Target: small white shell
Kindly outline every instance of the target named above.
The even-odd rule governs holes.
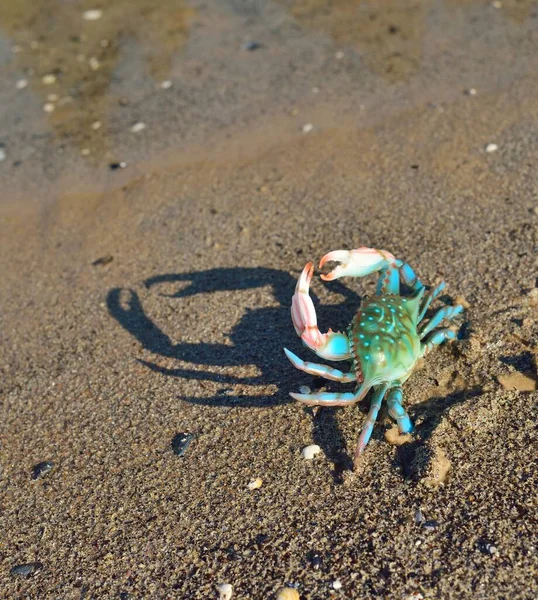
[[[312,460],[315,456],[321,452],[321,448],[317,445],[313,444],[315,445],[310,445],[304,448],[303,449],[301,453],[302,457],[306,460]]]
[[[263,482],[262,478],[257,478],[249,482],[247,486],[249,490],[254,490],[258,489],[262,486]]]
[[[83,12],[83,18],[86,20],[90,21],[94,21],[99,19],[102,17],[103,11],[99,9],[93,9],[91,10],[87,10]]]
[[[294,588],[288,587],[283,587],[278,590],[276,597],[276,600],[300,600],[300,596],[298,591]]]
[[[227,583],[223,583],[216,586],[216,588],[219,593],[219,600],[229,600],[232,598],[233,592],[233,587],[231,584]]]

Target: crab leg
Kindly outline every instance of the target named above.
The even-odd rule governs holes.
[[[423,352],[425,354],[429,351],[435,346],[439,345],[448,340],[456,339],[456,332],[453,331],[447,328],[443,328],[432,333],[422,344]]]
[[[431,290],[428,293],[424,298],[418,318],[418,322],[422,321],[431,303],[445,288],[445,282],[441,282]]]
[[[348,406],[356,403],[366,396],[370,388],[370,383],[364,383],[353,393],[349,392],[345,393],[321,392],[310,394],[290,393],[290,396],[303,403],[310,406]]]
[[[316,363],[306,362],[301,359],[289,350],[284,347],[284,351],[289,359],[296,368],[312,375],[323,377],[330,380],[346,383],[356,381],[356,376],[353,372],[346,373],[328,366]]]
[[[305,345],[321,357],[330,360],[346,360],[350,357],[349,338],[343,333],[330,330],[325,334],[321,333],[317,326],[317,318],[314,306],[309,294],[309,287],[314,268],[312,263],[308,263],[303,270],[297,284],[292,301],[291,315],[295,330]]]
[[[376,387],[374,395],[372,399],[370,409],[362,431],[359,438],[354,457],[354,466],[357,468],[360,457],[367,445],[371,436],[383,399],[388,388],[388,384],[384,384]]]
[[[403,395],[402,387],[398,386],[398,387],[391,389],[388,394],[386,399],[388,408],[389,415],[396,421],[400,433],[403,434],[410,433],[413,429],[413,425],[408,414],[402,405]]]
[[[419,330],[419,334],[422,339],[445,319],[451,319],[463,311],[463,306],[459,305],[453,306],[447,306],[440,309],[430,320],[430,321],[423,326]]]

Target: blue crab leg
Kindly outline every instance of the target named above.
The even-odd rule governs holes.
[[[389,415],[396,421],[400,433],[403,434],[410,433],[413,429],[413,425],[409,416],[403,406],[402,407],[403,395],[402,387],[398,386],[398,387],[391,389],[388,394],[386,399],[388,408]]]
[[[411,287],[416,294],[420,293],[424,290],[424,286],[420,280],[419,280],[411,266],[406,263],[401,263],[400,268],[400,274],[404,282],[407,286]]]
[[[421,327],[418,332],[421,339],[425,336],[441,323],[445,319],[451,319],[463,311],[463,306],[459,305],[453,306],[447,306],[440,309],[430,320],[430,321]]]
[[[296,368],[312,375],[323,377],[330,380],[346,383],[356,381],[356,376],[353,372],[346,373],[334,368],[325,365],[309,362],[305,362],[285,347],[284,349],[285,354]]]
[[[354,465],[357,467],[360,456],[366,448],[372,433],[383,399],[388,388],[388,384],[384,384],[376,387],[374,395],[372,399],[370,409],[358,441],[354,457]]]
[[[356,403],[365,397],[371,387],[369,383],[364,383],[353,393],[349,392],[345,393],[321,392],[310,394],[290,393],[290,396],[303,403],[310,406],[347,406]]]
[[[382,268],[376,289],[376,295],[391,294],[398,295],[400,291],[400,284],[399,271],[397,263],[393,263],[384,268]]]
[[[444,341],[451,340],[456,338],[456,332],[453,331],[447,328],[443,328],[434,332],[423,342],[422,346],[424,354],[431,350],[435,346],[442,344]]]
[[[445,288],[445,282],[441,282],[431,290],[428,293],[424,298],[420,313],[418,317],[418,322],[422,321],[431,303]]]

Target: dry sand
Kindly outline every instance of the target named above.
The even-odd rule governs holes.
[[[315,2],[154,2],[81,3],[5,0],[0,9],[0,128],[2,145],[0,219],[0,368],[0,596],[12,599],[217,598],[217,584],[231,583],[235,598],[272,599],[281,585],[295,584],[303,600],[332,598],[533,599],[538,596],[536,355],[538,346],[538,175],[538,5],[531,1]],[[330,250],[363,245],[385,248],[411,263],[426,284],[447,280],[447,300],[463,299],[469,306],[460,322],[459,340],[430,353],[405,385],[406,403],[417,430],[402,446],[382,413],[358,474],[350,472],[351,456],[367,407],[311,411],[292,402],[287,393],[318,382],[294,369],[282,352],[283,345],[308,358],[290,324],[289,308],[295,282],[304,264]],[[313,286],[321,328],[345,326],[375,279]],[[183,456],[177,456],[179,433],[195,435]],[[84,21],[82,10],[104,8],[100,20]],[[300,451],[312,443],[322,452],[307,462]],[[53,468],[33,479],[34,466],[48,460]],[[147,127],[135,134],[130,128],[140,121]],[[258,477],[262,487],[247,488]]]

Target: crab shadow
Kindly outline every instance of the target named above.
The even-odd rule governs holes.
[[[303,384],[314,388],[319,387],[319,379],[297,371],[283,354],[284,345],[302,356],[307,352],[294,332],[290,314],[291,299],[296,285],[296,278],[285,272],[268,268],[219,268],[187,273],[172,273],[153,276],[143,281],[144,289],[155,293],[157,297],[180,301],[191,296],[199,296],[202,303],[204,295],[219,292],[235,292],[269,286],[278,306],[246,309],[244,314],[228,333],[229,344],[209,343],[205,342],[193,343],[172,339],[145,310],[140,296],[134,289],[114,288],[107,293],[107,307],[110,315],[148,351],[154,355],[151,360],[137,359],[146,368],[167,377],[191,379],[216,383],[221,385],[214,396],[190,396],[181,398],[194,404],[224,407],[268,407],[290,403],[289,392]],[[320,409],[313,419],[313,437],[337,470],[341,468],[345,443],[333,409]],[[339,281],[328,284],[331,290],[343,296],[343,303],[319,307],[318,314],[323,322],[336,329],[345,327],[360,303],[360,297]],[[278,391],[271,395],[230,395],[230,386],[238,384],[247,389],[251,386],[276,386]],[[211,370],[219,367],[238,368],[253,364],[257,367],[259,375],[249,377],[216,373]],[[178,284],[178,291],[165,294],[158,289]],[[170,359],[179,361],[181,365],[170,367]],[[166,359],[167,366],[159,365],[159,356]],[[220,319],[215,314],[215,328],[219,327]],[[312,293],[313,301],[318,304],[316,296]],[[210,313],[203,318],[210,321]]]
[[[153,354],[151,360],[137,358],[138,362],[150,370],[167,377],[182,378],[200,381],[201,396],[181,396],[182,400],[195,404],[209,406],[250,408],[275,406],[290,403],[289,392],[304,384],[315,390],[324,387],[327,382],[296,370],[284,355],[284,345],[305,358],[308,353],[294,332],[290,315],[290,306],[297,279],[284,271],[267,268],[238,268],[211,269],[189,273],[170,273],[153,276],[143,281],[144,290],[155,294],[152,303],[159,298],[177,300],[178,304],[185,298],[198,295],[202,303],[204,295],[219,292],[234,292],[270,286],[277,306],[257,308],[246,308],[244,314],[228,333],[229,344],[201,342],[195,343],[172,339],[145,310],[140,296],[135,290],[127,288],[112,288],[107,295],[107,306],[109,313],[123,329],[135,338],[143,349]],[[318,408],[316,412],[304,407],[312,418],[313,441],[321,447],[325,455],[333,465],[334,482],[342,483],[344,472],[352,469],[352,461],[346,450],[346,443],[336,417],[339,411],[350,409]],[[339,281],[332,281],[326,286],[343,297],[343,303],[319,306],[315,293],[311,293],[321,322],[328,324],[334,329],[344,329],[360,304],[360,297]],[[412,416],[426,415],[418,442],[422,445],[440,421],[441,414],[453,404],[466,399],[469,394],[463,392],[445,399],[433,399],[413,409]],[[242,388],[276,386],[277,390],[273,395],[248,394],[234,395],[230,393],[232,385],[238,385]],[[239,369],[248,365],[257,367],[259,375],[248,377],[233,374],[233,367]],[[203,395],[204,381],[220,384],[214,395],[209,397]],[[213,372],[220,367],[232,368],[232,375]],[[175,284],[180,288],[172,293],[162,293],[163,285],[167,291]],[[220,328],[220,316],[214,315],[214,329]],[[360,411],[367,412],[367,401],[360,404]],[[206,326],[213,316],[209,313],[204,316]],[[159,365],[159,357],[166,359],[167,366]],[[373,436],[383,435],[379,426]],[[170,366],[171,361],[177,360],[180,365]]]

